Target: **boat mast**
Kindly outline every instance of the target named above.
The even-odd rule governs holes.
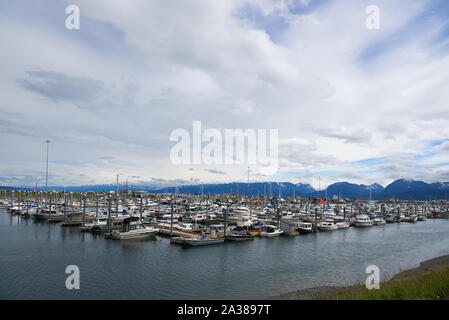
[[[278,183],[278,198],[280,199],[281,198],[280,183],[279,181]],[[279,167],[278,170],[278,174],[280,170],[280,169]]]
[[[116,211],[115,215],[117,218],[118,214],[118,210],[119,194],[119,174],[117,174],[117,178],[116,193]]]

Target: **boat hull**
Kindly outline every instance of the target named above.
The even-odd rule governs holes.
[[[338,230],[338,227],[335,225],[331,226],[320,226],[317,228],[321,231],[331,231]]]
[[[222,239],[184,239],[183,244],[183,245],[188,247],[195,246],[205,246],[212,245],[223,244],[225,239],[224,238]]]
[[[228,235],[224,238],[227,240],[234,241],[245,241],[254,240],[255,237],[254,236],[246,235]]]
[[[111,239],[118,240],[124,240],[143,239],[147,239],[154,238],[157,232],[157,230],[148,230],[148,231],[136,233],[128,232],[112,232],[110,236]]]
[[[418,217],[415,216],[411,217],[413,216],[409,217],[408,222],[411,223],[416,223],[418,221]]]
[[[279,236],[284,232],[271,232],[273,233],[263,231],[261,232],[260,232],[259,236],[262,237],[275,237]]]
[[[184,241],[184,238],[180,237],[174,237],[170,239],[170,243],[176,244],[180,244],[182,245]]]
[[[355,224],[356,227],[369,227],[373,226],[373,222],[372,221],[370,222],[360,222],[356,221]]]

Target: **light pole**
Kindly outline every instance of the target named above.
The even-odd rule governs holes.
[[[50,140],[46,140],[47,150],[46,167],[46,178],[45,201],[45,206],[47,206],[47,202],[48,186],[48,160],[49,150],[49,146]]]
[[[47,147],[47,151],[46,166],[46,191],[48,191],[48,162],[49,150],[49,146],[50,140],[46,140]]]

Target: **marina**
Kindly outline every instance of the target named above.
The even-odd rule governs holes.
[[[261,299],[291,291],[319,286],[350,285],[365,279],[365,266],[373,264],[378,265],[383,279],[387,279],[402,270],[415,267],[420,261],[449,253],[449,223],[446,202],[379,201],[375,203],[344,199],[329,200],[263,197],[239,197],[231,195],[206,196],[202,195],[98,193],[41,192],[1,190],[0,226],[3,251],[1,258],[1,298],[16,299],[50,298],[75,299],[200,299],[206,297],[213,299]],[[80,266],[82,291],[74,292],[64,289],[65,267],[72,264]]]

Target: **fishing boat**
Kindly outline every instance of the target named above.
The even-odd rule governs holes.
[[[153,238],[159,230],[155,228],[145,226],[142,222],[138,217],[130,217],[124,219],[123,224],[123,230],[113,230],[110,235],[110,238],[117,240],[140,239],[146,239]]]
[[[383,219],[383,217],[376,217],[373,221],[373,225],[380,226],[378,225],[383,225],[387,223],[386,220]]]
[[[218,238],[205,237],[201,237],[197,238],[183,239],[183,245],[187,247],[194,246],[203,246],[212,245],[223,244],[225,239],[226,238]]]
[[[271,225],[266,225],[262,231],[259,234],[260,237],[275,237],[280,235],[283,234],[284,231],[279,229],[278,227]]]
[[[59,211],[55,210],[50,210],[46,208],[42,208],[44,209],[41,209],[33,215],[34,219],[37,220],[48,220],[50,219],[54,221],[58,221],[58,220],[62,221],[63,217],[63,213]]]
[[[355,226],[358,227],[369,227],[373,226],[373,222],[369,217],[368,215],[364,214],[358,214],[355,220]]]
[[[313,224],[309,222],[299,222],[298,227],[298,231],[300,234],[304,234],[311,233],[314,231],[313,228]]]
[[[238,226],[233,229],[236,232],[243,233],[255,236],[259,236],[261,231],[263,231],[263,226],[261,225],[250,225],[252,226],[248,226],[242,227]]]
[[[207,230],[206,233],[212,237],[214,238],[218,236],[222,236],[224,234],[225,230],[225,226],[222,224],[211,224]]]
[[[337,230],[338,228],[338,227],[335,223],[328,221],[324,221],[320,223],[319,222],[318,229],[321,231],[330,231]]]

